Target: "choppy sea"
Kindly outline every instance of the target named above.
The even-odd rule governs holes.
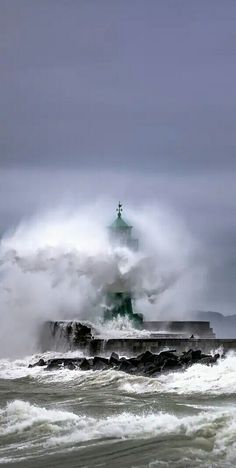
[[[2,466],[33,467],[84,467],[125,467],[129,468],[144,467],[187,467],[236,467],[236,355],[230,354],[212,367],[197,364],[182,372],[165,374],[157,378],[134,376],[112,370],[106,371],[86,371],[68,370],[46,371],[41,367],[28,368],[28,364],[36,361],[40,356],[35,355],[12,361],[4,359],[0,361],[0,462]],[[49,358],[60,353],[47,353],[44,357]],[[75,356],[79,352],[67,354]]]

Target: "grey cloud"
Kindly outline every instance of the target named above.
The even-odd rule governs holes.
[[[235,85],[236,71],[234,44],[235,40],[236,4],[230,0],[223,3],[217,0],[199,1],[147,1],[131,1],[109,2],[60,1],[52,2],[45,0],[37,3],[28,1],[2,0],[0,4],[1,65],[1,120],[0,165],[63,165],[112,168],[120,165],[128,169],[181,171],[199,168],[226,167],[236,170],[234,150],[236,141],[234,131],[236,95]]]

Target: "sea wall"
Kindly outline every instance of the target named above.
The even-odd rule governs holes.
[[[144,352],[148,350],[154,353],[158,353],[163,350],[168,349],[174,349],[178,352],[182,352],[191,349],[195,350],[200,349],[204,353],[208,353],[216,351],[220,349],[224,352],[231,350],[236,351],[236,339],[196,338],[188,338],[164,333],[158,336],[151,336],[147,338],[142,337],[130,338],[113,338],[107,339],[96,336],[93,329],[86,324],[82,324],[78,322],[54,321],[44,323],[42,330],[40,341],[40,347],[42,351],[54,350],[63,351],[82,349],[87,355],[107,355],[114,351],[126,355],[136,355]]]
[[[94,338],[90,343],[87,348],[90,355],[101,354],[108,354],[114,351],[130,355],[137,355],[137,353],[141,353],[148,350],[154,353],[158,353],[164,349],[174,349],[178,352],[188,351],[190,348],[194,350],[201,349],[202,352],[207,353],[221,349],[224,353],[230,350],[236,350],[236,339],[204,339],[206,338],[198,339],[174,338],[159,338],[149,339],[143,338],[136,339],[131,338],[115,339],[104,340]]]
[[[143,328],[150,331],[162,331],[181,334],[185,335],[186,338],[190,337],[192,334],[199,338],[216,338],[212,328],[210,326],[210,322],[205,320],[192,320],[178,321],[175,320],[171,321],[143,321]]]

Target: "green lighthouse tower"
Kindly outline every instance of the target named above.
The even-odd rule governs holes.
[[[104,313],[104,320],[111,320],[118,317],[126,317],[133,322],[136,327],[142,327],[143,319],[142,315],[133,312],[132,298],[132,292],[130,289],[129,282],[118,276],[115,282],[107,288],[106,301],[106,307]],[[108,228],[110,241],[113,246],[127,247],[131,250],[136,251],[138,248],[138,240],[132,237],[132,226],[125,221],[122,216],[122,204],[119,202],[117,210],[117,216],[113,223]]]
[[[127,223],[122,217],[122,205],[119,201],[118,208],[116,209],[117,213],[117,217],[114,221],[109,227],[110,240],[113,245],[116,245],[125,246],[135,251],[138,249],[138,240],[133,238],[132,235],[132,226]]]

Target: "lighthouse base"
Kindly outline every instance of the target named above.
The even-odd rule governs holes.
[[[139,329],[143,328],[143,318],[142,314],[138,314],[133,312],[132,299],[131,294],[126,292],[109,292],[107,296],[106,302],[107,306],[104,312],[104,320],[113,320],[119,317],[127,317],[132,323],[134,327]]]

